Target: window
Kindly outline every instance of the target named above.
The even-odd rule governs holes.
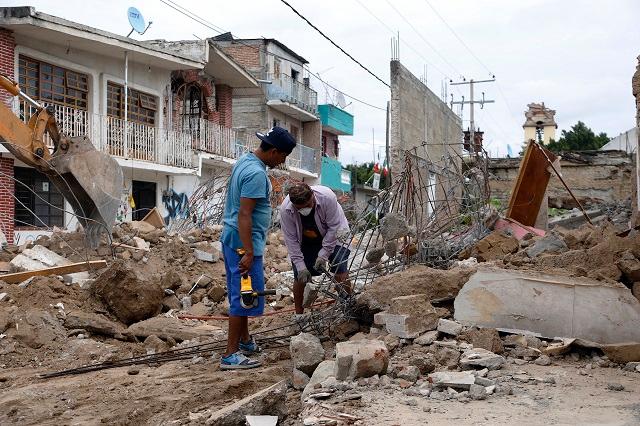
[[[34,169],[22,167],[16,167],[14,170],[14,176],[17,181],[15,187],[15,227],[32,226],[39,227],[50,226],[64,226],[64,215],[62,210],[64,207],[64,199],[62,195],[46,176]]]
[[[128,105],[128,120],[153,126],[155,123],[155,118],[157,107],[157,100],[155,96],[129,88]],[[111,117],[124,118],[124,87],[118,84],[112,82],[108,82],[107,87],[107,114]]]
[[[185,130],[199,134],[200,126],[200,119],[203,115],[203,94],[200,86],[195,83],[190,83],[185,87],[184,94],[184,100],[181,114],[183,130]]]
[[[88,98],[88,75],[76,72],[20,55],[19,58],[19,68],[18,72],[20,85],[27,94],[35,99],[83,110],[87,110]]]
[[[291,71],[291,77],[293,81],[297,81],[298,79],[299,72],[293,69]]]

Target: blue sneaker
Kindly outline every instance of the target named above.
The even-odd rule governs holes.
[[[261,351],[261,349],[252,337],[248,342],[244,342],[240,341],[239,344],[239,348],[242,353],[246,355],[250,355],[258,353],[262,352]]]
[[[239,351],[226,357],[222,356],[220,363],[220,368],[224,370],[249,369],[259,367],[261,366],[261,362],[251,359],[247,357]]]

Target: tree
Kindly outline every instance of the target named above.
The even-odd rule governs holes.
[[[360,164],[359,165],[355,164],[346,165],[345,168],[351,172],[352,180],[352,184],[366,184],[370,186],[373,184],[372,180],[374,164],[372,161],[368,163]],[[382,174],[380,184],[380,189],[385,188],[387,179]]]
[[[550,141],[546,148],[553,152],[587,150],[597,150],[609,142],[609,137],[603,132],[597,135],[581,121],[579,121],[568,131],[562,130],[560,139],[556,141],[552,139]]]

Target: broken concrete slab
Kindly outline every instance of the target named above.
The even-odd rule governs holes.
[[[385,241],[393,240],[399,238],[406,237],[409,233],[409,227],[405,218],[402,214],[394,212],[390,212],[383,217],[380,223],[380,233]]]
[[[461,389],[468,390],[472,384],[475,384],[475,376],[470,372],[452,372],[435,372],[428,375],[430,381],[434,387],[448,388],[449,387],[457,389]]]
[[[119,324],[110,320],[102,315],[98,314],[91,314],[80,311],[71,311],[66,314],[64,321],[64,326],[68,329],[83,329],[92,333],[110,336],[118,335],[122,335],[125,333],[125,329]]]
[[[142,338],[145,338],[151,335],[155,335],[165,340],[172,339],[179,342],[196,338],[209,339],[218,334],[223,334],[223,330],[219,327],[204,324],[200,324],[195,326],[189,326],[184,322],[176,318],[170,317],[158,316],[133,324],[126,329],[127,334]]]
[[[493,370],[500,369],[505,364],[506,360],[504,357],[482,348],[475,348],[464,352],[460,360],[460,366],[464,368],[486,368],[489,370]]]
[[[640,301],[633,296],[628,288],[621,284],[602,282],[584,278],[487,268],[475,273],[463,287],[454,302],[455,319],[465,324],[516,332],[526,330],[538,333],[545,338],[574,337],[602,344],[640,342]]]
[[[336,344],[336,360],[334,376],[344,376],[349,379],[364,378],[372,376],[385,374],[389,363],[389,352],[385,343],[379,340],[362,340],[354,341],[340,342]],[[345,376],[345,370],[348,371]]]
[[[287,414],[287,409],[285,403],[287,387],[286,381],[283,380],[275,384],[254,394],[240,400],[213,413],[204,423],[208,426],[232,426],[245,424],[247,415],[272,415],[283,419]]]

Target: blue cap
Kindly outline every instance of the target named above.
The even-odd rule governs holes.
[[[296,145],[296,141],[294,137],[285,129],[277,126],[273,126],[266,134],[260,133],[256,133],[256,136],[262,141],[274,147],[279,151],[287,153],[287,155],[291,154]]]

